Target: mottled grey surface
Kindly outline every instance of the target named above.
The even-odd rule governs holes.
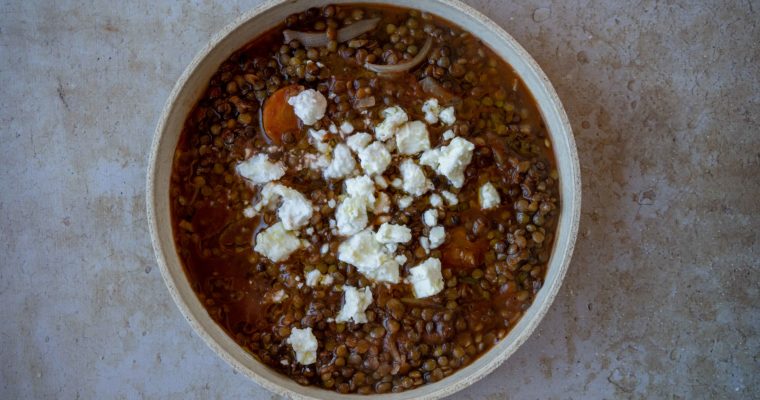
[[[480,0],[470,2],[497,21],[534,55],[556,86],[575,129],[583,176],[584,204],[577,250],[560,296],[534,336],[500,369],[454,398],[471,399],[580,398],[760,398],[760,138],[760,1],[536,1],[529,3]],[[173,304],[157,270],[150,245],[144,209],[144,179],[149,145],[157,118],[175,80],[210,35],[257,1],[131,2],[5,1],[0,6],[0,163],[0,398],[271,398],[269,393],[226,366],[192,331]]]

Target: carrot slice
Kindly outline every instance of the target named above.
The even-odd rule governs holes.
[[[288,102],[289,98],[296,95],[304,88],[299,85],[290,85],[277,90],[265,101],[263,109],[263,127],[266,134],[276,145],[283,145],[283,136],[288,132],[297,137],[300,132],[300,125],[298,117],[296,116],[292,106]]]

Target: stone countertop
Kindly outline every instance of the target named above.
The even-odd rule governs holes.
[[[760,396],[760,121],[760,2],[598,0],[510,2],[483,0],[470,2],[510,32],[539,61],[563,99],[576,135],[583,176],[583,211],[577,248],[564,287],[538,330],[507,363],[454,399],[595,398],[746,398]],[[133,1],[117,5],[109,1],[4,1],[0,5],[0,126],[2,137],[0,185],[0,398],[273,398],[268,392],[232,370],[193,333],[170,298],[155,264],[145,217],[144,185],[148,151],[158,116],[176,79],[210,36],[257,1],[211,2]]]

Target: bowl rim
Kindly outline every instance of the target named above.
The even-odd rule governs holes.
[[[570,198],[560,198],[570,209],[562,211],[570,214],[568,231],[563,243],[559,243],[559,234],[554,243],[551,258],[559,257],[559,263],[553,266],[556,270],[556,278],[549,285],[545,285],[539,293],[546,296],[543,302],[534,301],[530,308],[537,312],[529,319],[524,315],[517,324],[526,324],[518,337],[483,366],[455,379],[457,374],[471,367],[474,363],[441,380],[448,384],[414,398],[421,399],[435,399],[450,395],[463,389],[488,375],[516,352],[519,347],[531,336],[552,305],[564,280],[575,247],[580,220],[581,204],[581,178],[578,154],[569,119],[555,90],[545,73],[534,59],[516,40],[497,24],[479,11],[459,0],[430,0],[442,4],[479,21],[488,30],[510,46],[538,79],[537,83],[550,98],[545,105],[536,100],[537,106],[543,117],[547,108],[558,118],[570,163],[569,171],[559,171],[561,175],[560,186],[564,180],[571,180]],[[208,332],[179,291],[169,268],[166,257],[167,251],[177,251],[174,242],[165,247],[159,236],[160,229],[156,215],[156,175],[159,161],[158,154],[165,137],[168,120],[180,94],[194,72],[216,47],[239,28],[259,14],[284,4],[297,2],[293,0],[267,0],[243,13],[211,37],[210,41],[198,52],[179,77],[162,109],[150,148],[146,184],[146,211],[151,241],[161,275],[174,302],[195,333],[219,356],[236,370],[271,392],[291,398],[304,399],[319,399],[308,394],[302,393],[278,384],[249,368],[240,360],[230,353]],[[343,395],[312,386],[303,386],[303,388],[315,389],[331,398],[355,398],[355,395]],[[412,394],[435,384],[428,384],[397,394],[410,398]],[[383,4],[385,0],[358,0],[350,3]],[[388,398],[388,394],[374,394],[372,398]],[[479,357],[484,358],[490,352],[496,351],[496,346]],[[264,369],[269,367],[255,359]],[[555,153],[558,147],[553,145]],[[486,45],[492,44],[483,40]]]

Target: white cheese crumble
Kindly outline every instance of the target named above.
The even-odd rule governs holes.
[[[289,187],[276,183],[268,183],[263,189],[261,193],[261,202],[255,206],[259,211],[263,207],[272,207],[281,199],[277,214],[283,225],[286,230],[293,230],[298,229],[308,223],[313,213],[313,205],[303,194]]]
[[[375,204],[375,197],[374,193],[375,189],[373,180],[367,175],[356,177],[345,180],[346,192],[350,197],[363,197],[367,203],[367,208],[373,208]]]
[[[353,126],[350,122],[346,121],[344,121],[340,126],[340,132],[343,134],[350,134],[354,131],[354,127]]]
[[[270,162],[266,154],[258,154],[240,163],[235,167],[238,174],[247,180],[255,184],[264,184],[281,178],[285,173],[285,169],[282,163],[278,162],[274,163]]]
[[[344,286],[344,299],[343,304],[335,320],[337,322],[347,322],[351,320],[355,323],[366,323],[367,319],[365,311],[373,301],[373,296],[369,287],[365,287],[363,292],[352,286]]]
[[[440,196],[441,195],[436,194],[432,194],[429,199],[431,206],[436,207],[442,207],[443,205],[443,201]]]
[[[451,141],[449,145],[438,148],[425,151],[420,158],[420,164],[429,166],[438,172],[438,174],[446,176],[453,186],[460,189],[464,183],[464,172],[466,168],[472,160],[472,154],[475,147],[472,143],[460,137],[456,137]]]
[[[381,142],[376,141],[363,149],[358,153],[362,167],[367,174],[372,175],[379,175],[383,173],[391,162],[391,154]]]
[[[404,110],[397,106],[393,106],[385,109],[381,113],[384,119],[380,124],[375,127],[375,137],[381,141],[385,141],[391,138],[395,133],[397,128],[404,123],[408,121],[408,116]]]
[[[413,200],[413,198],[409,196],[403,196],[397,199],[397,204],[400,209],[404,209],[408,207],[412,204]]]
[[[404,243],[408,242],[412,239],[411,230],[404,225],[396,225],[388,223],[383,223],[378,229],[377,233],[375,235],[376,240],[381,243]]]
[[[409,270],[410,274],[407,280],[413,287],[414,297],[421,298],[432,296],[442,291],[444,287],[444,283],[441,271],[441,264],[439,259],[435,258],[428,258],[427,260]]]
[[[386,180],[383,176],[379,175],[378,175],[374,177],[374,181],[376,185],[382,189],[386,189],[388,185],[387,181]]]
[[[421,246],[428,255],[430,252],[430,242],[428,238],[423,236],[419,239]]]
[[[396,131],[396,147],[400,153],[408,155],[413,155],[426,150],[430,149],[430,143],[427,129],[425,124],[420,121],[412,121],[404,124]]]
[[[390,212],[391,202],[389,195],[384,192],[380,192],[375,203],[373,211],[374,214],[384,214]]]
[[[327,105],[327,101],[321,93],[312,89],[307,89],[288,99],[288,103],[293,107],[295,113],[302,122],[306,125],[312,125],[322,118],[324,117]]]
[[[253,218],[257,213],[254,207],[253,206],[249,206],[243,209],[243,215],[247,218]]]
[[[395,261],[385,250],[382,244],[375,239],[375,235],[371,230],[367,229],[352,236],[348,239],[341,243],[338,249],[338,260],[348,263],[356,267],[358,271],[367,277],[379,282],[399,283],[399,266]]]
[[[272,261],[277,262],[286,260],[290,255],[301,247],[302,243],[294,233],[286,230],[281,222],[278,222],[257,234],[255,241],[254,251],[258,252]]]
[[[452,139],[456,136],[454,132],[450,129],[449,129],[442,134],[442,139],[447,141]]]
[[[367,133],[363,132],[359,132],[350,136],[346,139],[346,143],[350,149],[357,153],[369,145],[372,141],[372,136]]]
[[[439,117],[440,121],[447,125],[451,125],[455,123],[456,121],[455,111],[453,106],[451,106],[444,109],[440,111]]]
[[[328,207],[333,208],[335,208],[336,204],[336,200],[334,199],[329,199],[327,203]]]
[[[435,209],[429,209],[423,213],[423,220],[424,224],[430,227],[437,225],[438,215],[438,211]]]
[[[403,181],[403,190],[416,197],[420,196],[432,188],[432,184],[425,176],[421,167],[416,164],[413,160],[409,159],[403,161],[399,167]]]
[[[287,340],[287,343],[291,345],[296,354],[296,361],[303,365],[308,365],[316,362],[317,356],[318,343],[316,337],[312,334],[312,328],[308,327],[303,329],[293,328],[290,335]]]
[[[448,204],[452,206],[457,205],[459,201],[457,197],[454,193],[445,190],[441,192],[441,194]]]
[[[316,287],[318,284],[322,275],[320,271],[317,269],[315,269],[305,274],[305,281],[307,286],[312,287]]]
[[[497,207],[500,203],[501,200],[498,192],[494,185],[489,182],[487,182],[479,188],[478,195],[480,205],[482,209],[491,209]]]
[[[424,102],[423,107],[422,105],[422,110],[425,116],[425,119],[428,124],[435,124],[438,122],[441,109],[439,105],[439,101],[435,98],[430,98]]]
[[[395,188],[399,189],[402,187],[403,183],[403,181],[399,178],[394,178],[391,183],[391,185]]]
[[[438,247],[445,242],[445,231],[444,227],[440,226],[436,226],[431,228],[428,236],[429,238],[429,245],[430,249],[434,249]]]
[[[336,125],[333,123],[331,123],[328,129],[329,129],[330,133],[335,134],[339,133],[338,132],[338,129]]]
[[[401,266],[402,266],[407,262],[407,258],[405,255],[401,254],[395,257],[395,261]]]
[[[282,289],[279,290],[271,294],[271,300],[275,303],[280,303],[284,300],[288,298],[288,296],[286,292]]]
[[[309,140],[310,144],[315,148],[321,153],[326,153],[329,151],[330,147],[329,143],[324,142],[325,137],[327,133],[325,130],[320,130],[308,129]]]
[[[346,145],[341,143],[334,148],[331,161],[327,168],[324,171],[325,178],[330,179],[339,179],[347,176],[353,173],[356,167],[356,163],[351,153],[350,149]]]
[[[338,230],[338,234],[346,236],[356,234],[365,228],[368,222],[367,209],[367,201],[364,195],[357,197],[346,197],[337,208],[335,213],[336,223]]]

